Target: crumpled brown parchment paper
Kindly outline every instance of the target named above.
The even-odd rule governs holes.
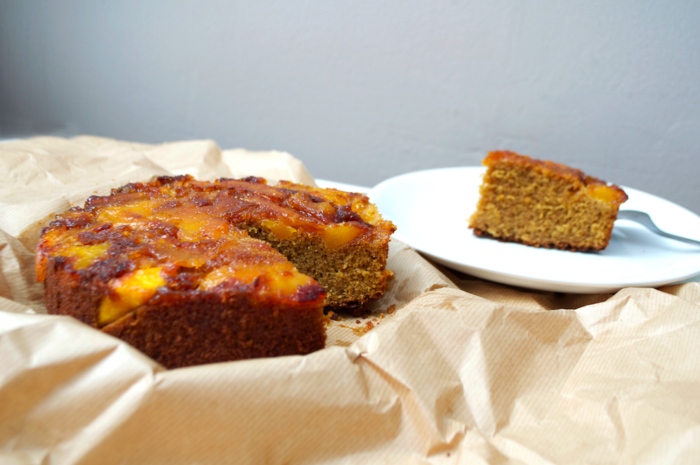
[[[576,295],[531,291],[484,281],[435,266],[396,240],[390,246],[389,266],[396,274],[384,298],[374,304],[368,318],[335,320],[328,329],[328,348],[310,355],[214,364],[167,371],[128,345],[67,317],[45,315],[41,285],[34,282],[34,247],[40,229],[56,213],[125,183],[146,180],[155,175],[191,173],[200,179],[254,175],[313,184],[313,180],[300,162],[286,153],[221,150],[211,141],[186,141],[152,146],[92,137],[66,139],[45,137],[0,144],[0,431],[0,463],[59,464],[164,463],[495,463],[551,464],[697,463],[700,459],[700,283],[690,283],[656,289],[625,289],[614,295]]]

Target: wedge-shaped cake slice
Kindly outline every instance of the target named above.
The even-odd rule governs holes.
[[[483,162],[488,169],[484,176],[477,208],[469,220],[469,225],[477,236],[487,237],[504,241],[517,242],[531,246],[578,251],[596,251],[604,249],[608,245],[620,205],[628,199],[626,193],[616,185],[609,185],[604,181],[586,175],[579,170],[549,161],[542,161],[507,151],[490,152]]]

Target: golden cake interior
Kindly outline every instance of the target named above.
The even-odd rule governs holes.
[[[543,161],[506,151],[497,151],[489,154],[482,163],[487,167],[480,190],[480,196],[475,213],[470,218],[469,225],[477,235],[521,243],[532,246],[582,251],[602,250],[608,245],[619,207],[628,198],[623,190],[616,186],[586,175],[579,170],[549,161]]]

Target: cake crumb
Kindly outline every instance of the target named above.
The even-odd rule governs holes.
[[[332,319],[330,314],[326,315],[324,315],[322,320],[325,327],[331,326],[331,319]]]
[[[353,333],[360,336],[364,335],[375,327],[374,323],[371,321],[366,321],[364,326],[363,326],[352,328]]]
[[[387,314],[391,315],[396,309],[396,305],[394,304],[387,309]]]

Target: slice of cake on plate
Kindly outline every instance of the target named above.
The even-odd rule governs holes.
[[[599,251],[608,246],[612,233],[613,227],[620,205],[628,199],[626,193],[616,185],[609,185],[604,181],[588,176],[579,170],[557,163],[539,160],[507,151],[493,151],[482,162],[488,168],[484,176],[477,208],[469,220],[469,225],[477,236],[493,238],[501,241],[516,242],[531,246],[577,251]]]

